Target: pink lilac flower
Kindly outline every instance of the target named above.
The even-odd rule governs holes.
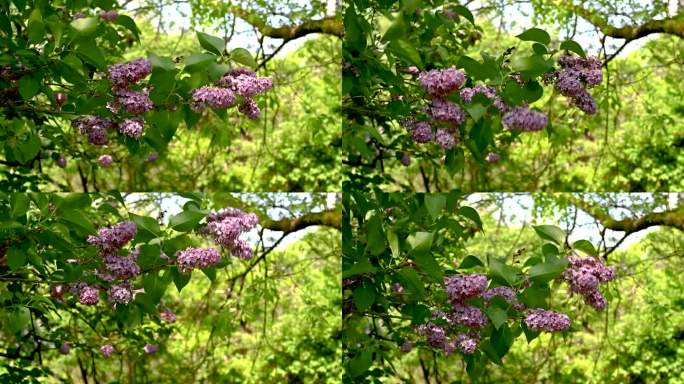
[[[443,122],[459,125],[466,121],[466,117],[465,112],[456,104],[450,101],[441,99],[433,99],[427,107],[427,113],[432,119]]]
[[[207,224],[200,229],[200,233],[211,236],[219,245],[229,248],[232,254],[243,259],[250,259],[252,256],[252,250],[250,244],[240,238],[241,235],[255,227],[259,221],[258,217],[252,213],[248,213],[238,209],[232,208],[227,208],[216,212],[212,213],[207,216]]]
[[[592,115],[597,112],[597,106],[596,102],[590,94],[587,91],[583,90],[577,94],[572,100],[573,105],[574,105],[581,110],[586,113]]]
[[[455,342],[455,346],[465,354],[473,354],[477,350],[479,339],[473,336],[472,334],[461,333],[456,336]]]
[[[122,106],[128,113],[135,114],[142,114],[153,109],[154,105],[149,96],[148,92],[144,91],[131,91],[124,89],[122,89],[117,91],[117,98],[114,104],[115,107]]]
[[[595,114],[597,110],[596,102],[586,89],[599,85],[602,81],[602,77],[601,62],[595,57],[589,57],[585,59],[580,57],[567,55],[559,58],[558,62],[561,66],[560,70],[544,75],[544,80],[547,84],[555,81],[555,88],[563,95],[571,98],[573,105],[588,114]]]
[[[175,322],[177,318],[175,314],[169,310],[164,310],[164,311],[160,313],[160,315],[161,319],[169,323],[171,323]]]
[[[400,161],[402,165],[407,166],[409,166],[411,163],[411,158],[409,154],[405,152],[403,153],[402,153]]]
[[[487,279],[485,275],[479,274],[460,274],[444,278],[447,294],[450,302],[462,302],[463,300],[481,295],[487,289]]]
[[[112,164],[113,160],[112,156],[107,154],[100,156],[97,161],[103,167],[108,167]]]
[[[123,122],[119,124],[119,131],[125,135],[136,139],[141,137],[143,133],[144,120],[140,118],[135,118],[131,119],[127,119],[123,121]]]
[[[57,166],[61,167],[59,168],[64,168],[67,166],[67,162],[66,158],[64,154],[60,154],[58,159],[56,161]]]
[[[239,95],[246,98],[250,98],[263,93],[269,90],[273,87],[273,83],[271,79],[267,77],[258,77],[255,72],[244,68],[239,68],[229,72],[216,82],[219,85],[230,89]]]
[[[129,284],[127,283],[123,283],[121,284],[113,285],[108,291],[108,298],[110,303],[115,304],[128,304],[133,298],[133,293]]]
[[[125,280],[132,278],[140,274],[140,269],[136,262],[137,257],[139,254],[139,250],[135,249],[127,256],[120,256],[113,253],[104,255],[103,259],[105,267],[108,273],[120,279]]]
[[[454,134],[451,133],[444,129],[439,128],[435,135],[435,140],[442,148],[446,149],[450,149],[454,147],[457,143],[457,139]]]
[[[158,348],[156,345],[151,344],[147,343],[143,348],[143,351],[147,354],[151,354],[157,352]]]
[[[99,301],[99,292],[97,288],[93,286],[87,285],[80,289],[79,298],[79,302],[84,305],[96,305]]]
[[[71,346],[69,342],[63,342],[60,347],[59,350],[60,353],[65,355],[70,353]]]
[[[465,81],[465,76],[464,72],[453,67],[446,69],[438,70],[438,69],[422,72],[419,76],[419,81],[421,85],[430,96],[434,98],[444,98],[462,86]]]
[[[470,103],[475,94],[484,94],[487,98],[492,99],[496,96],[496,88],[490,86],[486,86],[478,84],[478,85],[469,88],[465,88],[460,91],[459,95],[462,100],[467,103]]]
[[[501,157],[499,154],[492,152],[490,152],[486,155],[485,160],[486,162],[491,163],[495,163],[500,161]]]
[[[235,104],[236,100],[235,96],[232,90],[225,88],[206,86],[196,89],[192,93],[192,99],[191,106],[193,110],[197,112],[201,111],[207,107],[216,108],[227,108]]]
[[[149,162],[153,162],[157,160],[159,155],[157,152],[151,152],[148,156],[147,161]]]
[[[411,351],[413,347],[413,343],[409,340],[405,340],[403,344],[402,345],[401,350],[406,353]]]
[[[426,337],[428,344],[433,347],[438,348],[443,348],[446,341],[446,335],[445,330],[441,327],[430,322],[426,324],[418,326],[417,329],[418,333]]]
[[[152,68],[151,62],[143,58],[140,58],[126,63],[110,65],[108,68],[108,77],[115,87],[121,89],[126,88],[134,84],[148,76],[151,72]]]
[[[473,328],[482,328],[486,326],[488,322],[487,318],[481,310],[474,306],[458,303],[454,303],[452,312],[449,314],[449,318],[453,323]]]
[[[537,331],[558,332],[567,330],[570,326],[570,319],[566,314],[537,308],[528,310],[527,315],[525,319],[525,323],[530,330]]]
[[[518,130],[526,132],[537,131],[544,129],[548,123],[548,119],[545,113],[532,110],[525,106],[515,108],[503,115],[502,121],[507,128],[513,130]]]
[[[100,17],[104,20],[110,22],[115,21],[118,17],[118,12],[114,10],[109,10],[111,11],[104,11],[100,13]]]
[[[114,351],[114,347],[110,344],[105,344],[107,345],[103,345],[100,349],[101,352],[105,358],[109,358]]]
[[[196,268],[204,269],[215,265],[220,261],[221,257],[220,253],[216,249],[208,248],[193,248],[191,247],[177,252],[177,263],[178,267],[181,272],[189,272]]]
[[[430,141],[434,139],[434,134],[431,127],[429,123],[423,121],[419,121],[414,124],[412,128],[412,136],[413,140],[419,143],[425,143]]]
[[[109,254],[115,252],[126,244],[136,236],[137,232],[137,225],[132,221],[125,221],[114,226],[98,229],[98,236],[89,236],[87,239],[88,243],[99,247],[103,254]]]
[[[604,309],[607,303],[605,299],[598,289],[600,284],[605,284],[615,278],[615,270],[611,267],[605,266],[601,260],[593,257],[582,257],[573,255],[568,258],[569,264],[565,271],[563,272],[562,277],[568,284],[572,293],[581,294],[584,298],[586,303],[598,310]]]
[[[72,121],[72,126],[78,129],[83,134],[87,135],[90,143],[96,145],[105,145],[108,141],[107,129],[112,128],[113,124],[111,120],[97,116],[83,116]]]
[[[260,110],[256,101],[247,97],[238,107],[238,111],[243,114],[247,116],[248,118],[253,120],[257,119],[260,115]]]

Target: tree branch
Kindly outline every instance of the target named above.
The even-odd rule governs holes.
[[[604,34],[611,37],[630,41],[638,39],[654,33],[662,33],[669,34],[684,38],[684,14],[680,14],[674,17],[670,17],[662,19],[650,20],[640,25],[629,25],[621,27],[616,27],[608,23],[608,20],[599,15],[594,11],[585,8],[580,5],[564,5],[569,9],[595,26]]]
[[[238,7],[231,7],[230,11],[236,16],[244,20],[256,28],[262,35],[287,41],[296,39],[312,33],[319,33],[333,35],[341,38],[344,34],[344,27],[342,22],[335,16],[330,16],[319,19],[305,21],[300,24],[277,27],[270,26],[262,17],[248,10]]]
[[[646,214],[640,217],[622,219],[618,220],[613,218],[608,214],[597,207],[588,202],[578,198],[571,198],[570,203],[581,209],[593,217],[605,228],[615,231],[625,232],[627,234],[634,233],[653,226],[666,226],[678,229],[684,232],[684,209],[681,207],[674,209],[661,212],[655,212]]]
[[[308,213],[296,218],[288,218],[277,220],[266,219],[262,221],[261,226],[264,228],[274,231],[281,231],[286,235],[290,233],[295,232],[310,226],[320,225],[321,226],[326,226],[337,229],[341,229],[341,211],[339,206],[337,208],[325,210],[321,212]]]

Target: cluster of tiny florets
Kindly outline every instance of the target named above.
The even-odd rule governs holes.
[[[114,347],[110,344],[105,344],[107,345],[103,345],[100,349],[101,352],[105,358],[109,358],[114,351]]]
[[[97,246],[103,254],[110,254],[115,252],[124,246],[136,236],[137,232],[137,225],[132,221],[125,221],[114,226],[98,229],[98,236],[89,236],[87,239],[88,243]]]
[[[227,108],[232,106],[236,103],[236,98],[232,90],[226,88],[207,86],[196,89],[192,93],[192,98],[191,107],[194,111],[198,112],[208,107],[215,108]]]
[[[118,18],[119,14],[116,10],[111,10],[107,11],[104,11],[100,13],[100,17],[104,20],[110,22],[114,21]]]
[[[127,283],[123,283],[121,284],[113,285],[107,292],[110,303],[115,304],[128,304],[133,298],[133,293],[129,284]]]
[[[220,261],[221,257],[220,253],[216,249],[210,248],[195,248],[191,247],[177,252],[177,263],[178,267],[181,272],[189,272],[197,268],[201,269],[208,268],[216,264]]]
[[[486,326],[488,322],[487,318],[483,312],[478,308],[474,306],[460,303],[454,303],[452,312],[448,314],[450,320],[455,324],[473,328],[482,328]]]
[[[108,66],[108,78],[115,88],[121,89],[125,89],[145,78],[151,73],[152,67],[151,63],[148,59],[140,58],[129,62],[120,64],[115,64]]]
[[[123,134],[130,137],[138,139],[142,136],[144,127],[144,120],[141,118],[133,118],[131,119],[127,119],[120,123],[118,127],[119,131]]]
[[[537,308],[528,310],[524,321],[528,328],[534,331],[558,332],[567,330],[570,326],[570,318],[565,314],[561,313]]]
[[[543,130],[548,125],[548,117],[544,113],[532,110],[525,106],[517,107],[504,114],[502,121],[505,126],[509,129],[522,131],[526,132]]]
[[[600,60],[595,57],[582,58],[578,56],[569,56],[561,56],[558,61],[561,69],[552,73],[545,75],[544,80],[548,83],[554,82],[556,90],[565,96],[571,98],[573,105],[588,114],[595,114],[597,111],[597,106],[595,101],[592,96],[588,93],[587,89],[600,84],[603,79]]]
[[[590,257],[582,257],[574,255],[568,258],[570,263],[562,275],[563,279],[569,284],[571,292],[579,294],[584,297],[586,303],[598,310],[604,309],[607,303],[605,298],[599,290],[599,286],[608,282],[615,278],[615,272],[614,268],[604,265],[602,261],[596,258]]]
[[[171,323],[175,322],[177,318],[175,314],[169,310],[164,310],[164,311],[160,313],[160,318],[165,321],[169,323]]]
[[[108,274],[119,279],[126,280],[134,277],[140,275],[140,269],[137,263],[137,258],[140,250],[136,249],[131,251],[128,256],[120,256],[113,253],[104,255],[103,258],[105,268]],[[111,281],[111,279],[103,278],[107,280]]]
[[[120,89],[116,91],[116,99],[112,102],[108,104],[108,108],[114,113],[117,113],[120,107],[130,114],[139,115],[154,109],[154,104],[149,97],[149,93],[146,91],[133,91],[125,89]]]
[[[232,254],[243,259],[250,259],[252,256],[252,249],[248,242],[240,238],[244,233],[252,229],[258,224],[259,220],[257,216],[253,213],[248,213],[235,208],[228,208],[212,213],[207,216],[207,224],[200,229],[200,233],[211,236],[218,244],[229,249]]]
[[[78,288],[79,292],[79,302],[84,305],[96,305],[99,301],[99,292],[98,288],[93,286],[87,285],[82,285]]]
[[[512,288],[505,286],[498,286],[500,287],[491,288],[485,291],[482,296],[487,303],[491,300],[496,296],[499,296],[506,300],[513,308],[517,310],[521,310],[525,309],[525,305],[519,302],[516,292]]]
[[[447,296],[452,303],[462,302],[466,299],[479,296],[487,289],[487,279],[485,275],[479,274],[460,274],[444,278]]]
[[[465,75],[463,71],[455,68],[448,68],[446,69],[437,69],[424,72],[419,75],[419,81],[421,85],[430,96],[434,98],[445,98],[450,94],[460,88],[465,83]]]
[[[434,120],[459,125],[466,121],[466,117],[465,112],[456,104],[450,101],[441,99],[435,99],[430,102],[426,108],[427,115]]]
[[[72,126],[78,129],[82,134],[87,135],[89,142],[94,145],[105,145],[108,141],[107,129],[112,128],[113,124],[111,120],[97,116],[83,116],[72,121]]]
[[[113,163],[113,159],[111,155],[106,154],[99,156],[98,160],[97,160],[99,165],[103,167],[108,167]]]

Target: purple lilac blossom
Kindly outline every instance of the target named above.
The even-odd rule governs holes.
[[[500,161],[501,157],[499,154],[492,152],[490,152],[486,155],[485,160],[486,162],[491,163],[495,163]]]
[[[59,158],[56,161],[57,166],[61,167],[59,168],[64,168],[67,166],[67,162],[66,158],[64,154],[59,154]]]
[[[132,221],[125,221],[114,226],[98,229],[98,236],[89,236],[87,239],[88,243],[97,246],[103,254],[108,254],[115,252],[126,244],[136,236],[137,232],[137,225]]]
[[[107,345],[103,345],[100,349],[101,352],[105,358],[109,358],[114,351],[114,347],[110,344],[105,344]]]
[[[60,347],[59,350],[60,353],[65,355],[70,353],[71,346],[69,342],[63,342]]]
[[[196,89],[192,93],[192,99],[191,106],[194,111],[198,112],[208,107],[215,108],[227,108],[235,104],[236,100],[235,96],[232,90],[225,88],[206,86]]]
[[[243,114],[247,116],[248,118],[253,120],[257,119],[260,115],[260,110],[256,101],[250,98],[246,98],[238,107],[238,111]]]
[[[164,311],[160,313],[160,318],[168,323],[172,323],[176,321],[177,318],[175,314],[169,310],[164,310]]]
[[[100,13],[100,17],[104,20],[110,22],[115,21],[118,17],[119,15],[117,11],[113,10],[108,10],[110,11],[104,11]]]
[[[518,130],[527,132],[543,130],[548,125],[548,119],[545,113],[532,110],[525,106],[517,107],[503,115],[502,121],[507,128],[513,130]]]
[[[437,69],[423,72],[419,75],[419,81],[421,85],[430,96],[434,98],[444,98],[462,86],[465,81],[465,76],[464,72],[453,67],[441,70]]]
[[[485,275],[479,274],[460,274],[444,278],[447,296],[452,303],[457,302],[461,302],[468,298],[479,296],[486,290],[487,284],[487,279]]]
[[[152,68],[151,62],[143,58],[140,58],[126,63],[110,65],[108,68],[108,77],[116,89],[117,88],[122,89],[134,84],[148,76],[151,72]]]
[[[237,256],[243,259],[250,259],[252,256],[252,250],[250,245],[245,240],[239,239],[241,235],[255,227],[259,221],[258,217],[253,213],[248,213],[235,208],[226,208],[216,212],[212,213],[207,216],[207,224],[200,229],[200,233],[211,236],[218,244],[229,249],[233,255]]]
[[[444,129],[439,128],[435,135],[435,140],[442,148],[446,149],[450,149],[454,147],[457,143],[457,138],[451,133]]]
[[[498,286],[500,287],[491,288],[484,292],[482,296],[488,304],[493,297],[498,296],[504,298],[507,302],[511,304],[513,308],[517,310],[521,310],[525,308],[524,304],[520,303],[517,297],[516,293],[512,288],[505,286]]]
[[[143,350],[145,353],[146,354],[151,354],[157,352],[158,348],[156,345],[151,344],[147,343],[143,348]]]
[[[113,103],[113,108],[118,109],[118,106],[123,106],[127,113],[136,114],[142,114],[151,110],[154,108],[154,104],[149,97],[148,91],[131,91],[124,89],[122,89],[117,91],[117,98],[115,103]]]
[[[78,129],[83,134],[87,135],[90,143],[96,145],[105,145],[108,141],[107,129],[112,128],[113,124],[111,120],[97,116],[83,116],[72,121],[72,126]]]
[[[99,157],[97,161],[102,167],[108,167],[113,163],[113,159],[111,155],[105,154]]]
[[[525,323],[530,330],[537,331],[558,332],[567,330],[570,326],[570,319],[566,314],[537,308],[528,310],[527,315],[525,319]]]
[[[144,120],[141,118],[134,118],[132,119],[127,119],[120,123],[118,128],[121,133],[127,136],[138,139],[142,136],[144,127]]]
[[[461,333],[456,336],[455,342],[455,346],[465,354],[473,354],[477,349],[479,340],[475,337],[472,334]]]
[[[123,283],[121,284],[113,285],[108,291],[108,298],[110,303],[115,304],[128,304],[133,298],[133,293],[129,284],[127,283]]]
[[[450,101],[441,99],[433,99],[427,107],[426,110],[428,116],[435,120],[449,123],[459,125],[466,121],[466,117],[465,112],[456,104]]]
[[[80,289],[79,298],[79,302],[84,305],[96,305],[99,301],[99,292],[97,288],[93,286],[87,285]]]
[[[483,312],[478,308],[474,306],[458,303],[453,304],[453,311],[449,314],[449,318],[453,323],[473,328],[482,328],[486,326],[488,322],[487,318]]]
[[[196,268],[202,269],[210,267],[216,264],[220,261],[221,257],[220,253],[216,249],[210,248],[194,248],[190,247],[177,252],[177,262],[179,270],[184,273],[189,272]]]

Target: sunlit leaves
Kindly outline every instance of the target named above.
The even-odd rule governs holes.
[[[528,41],[535,41],[547,45],[549,44],[551,40],[549,34],[545,31],[541,29],[537,28],[531,28],[516,36],[521,40]]]

